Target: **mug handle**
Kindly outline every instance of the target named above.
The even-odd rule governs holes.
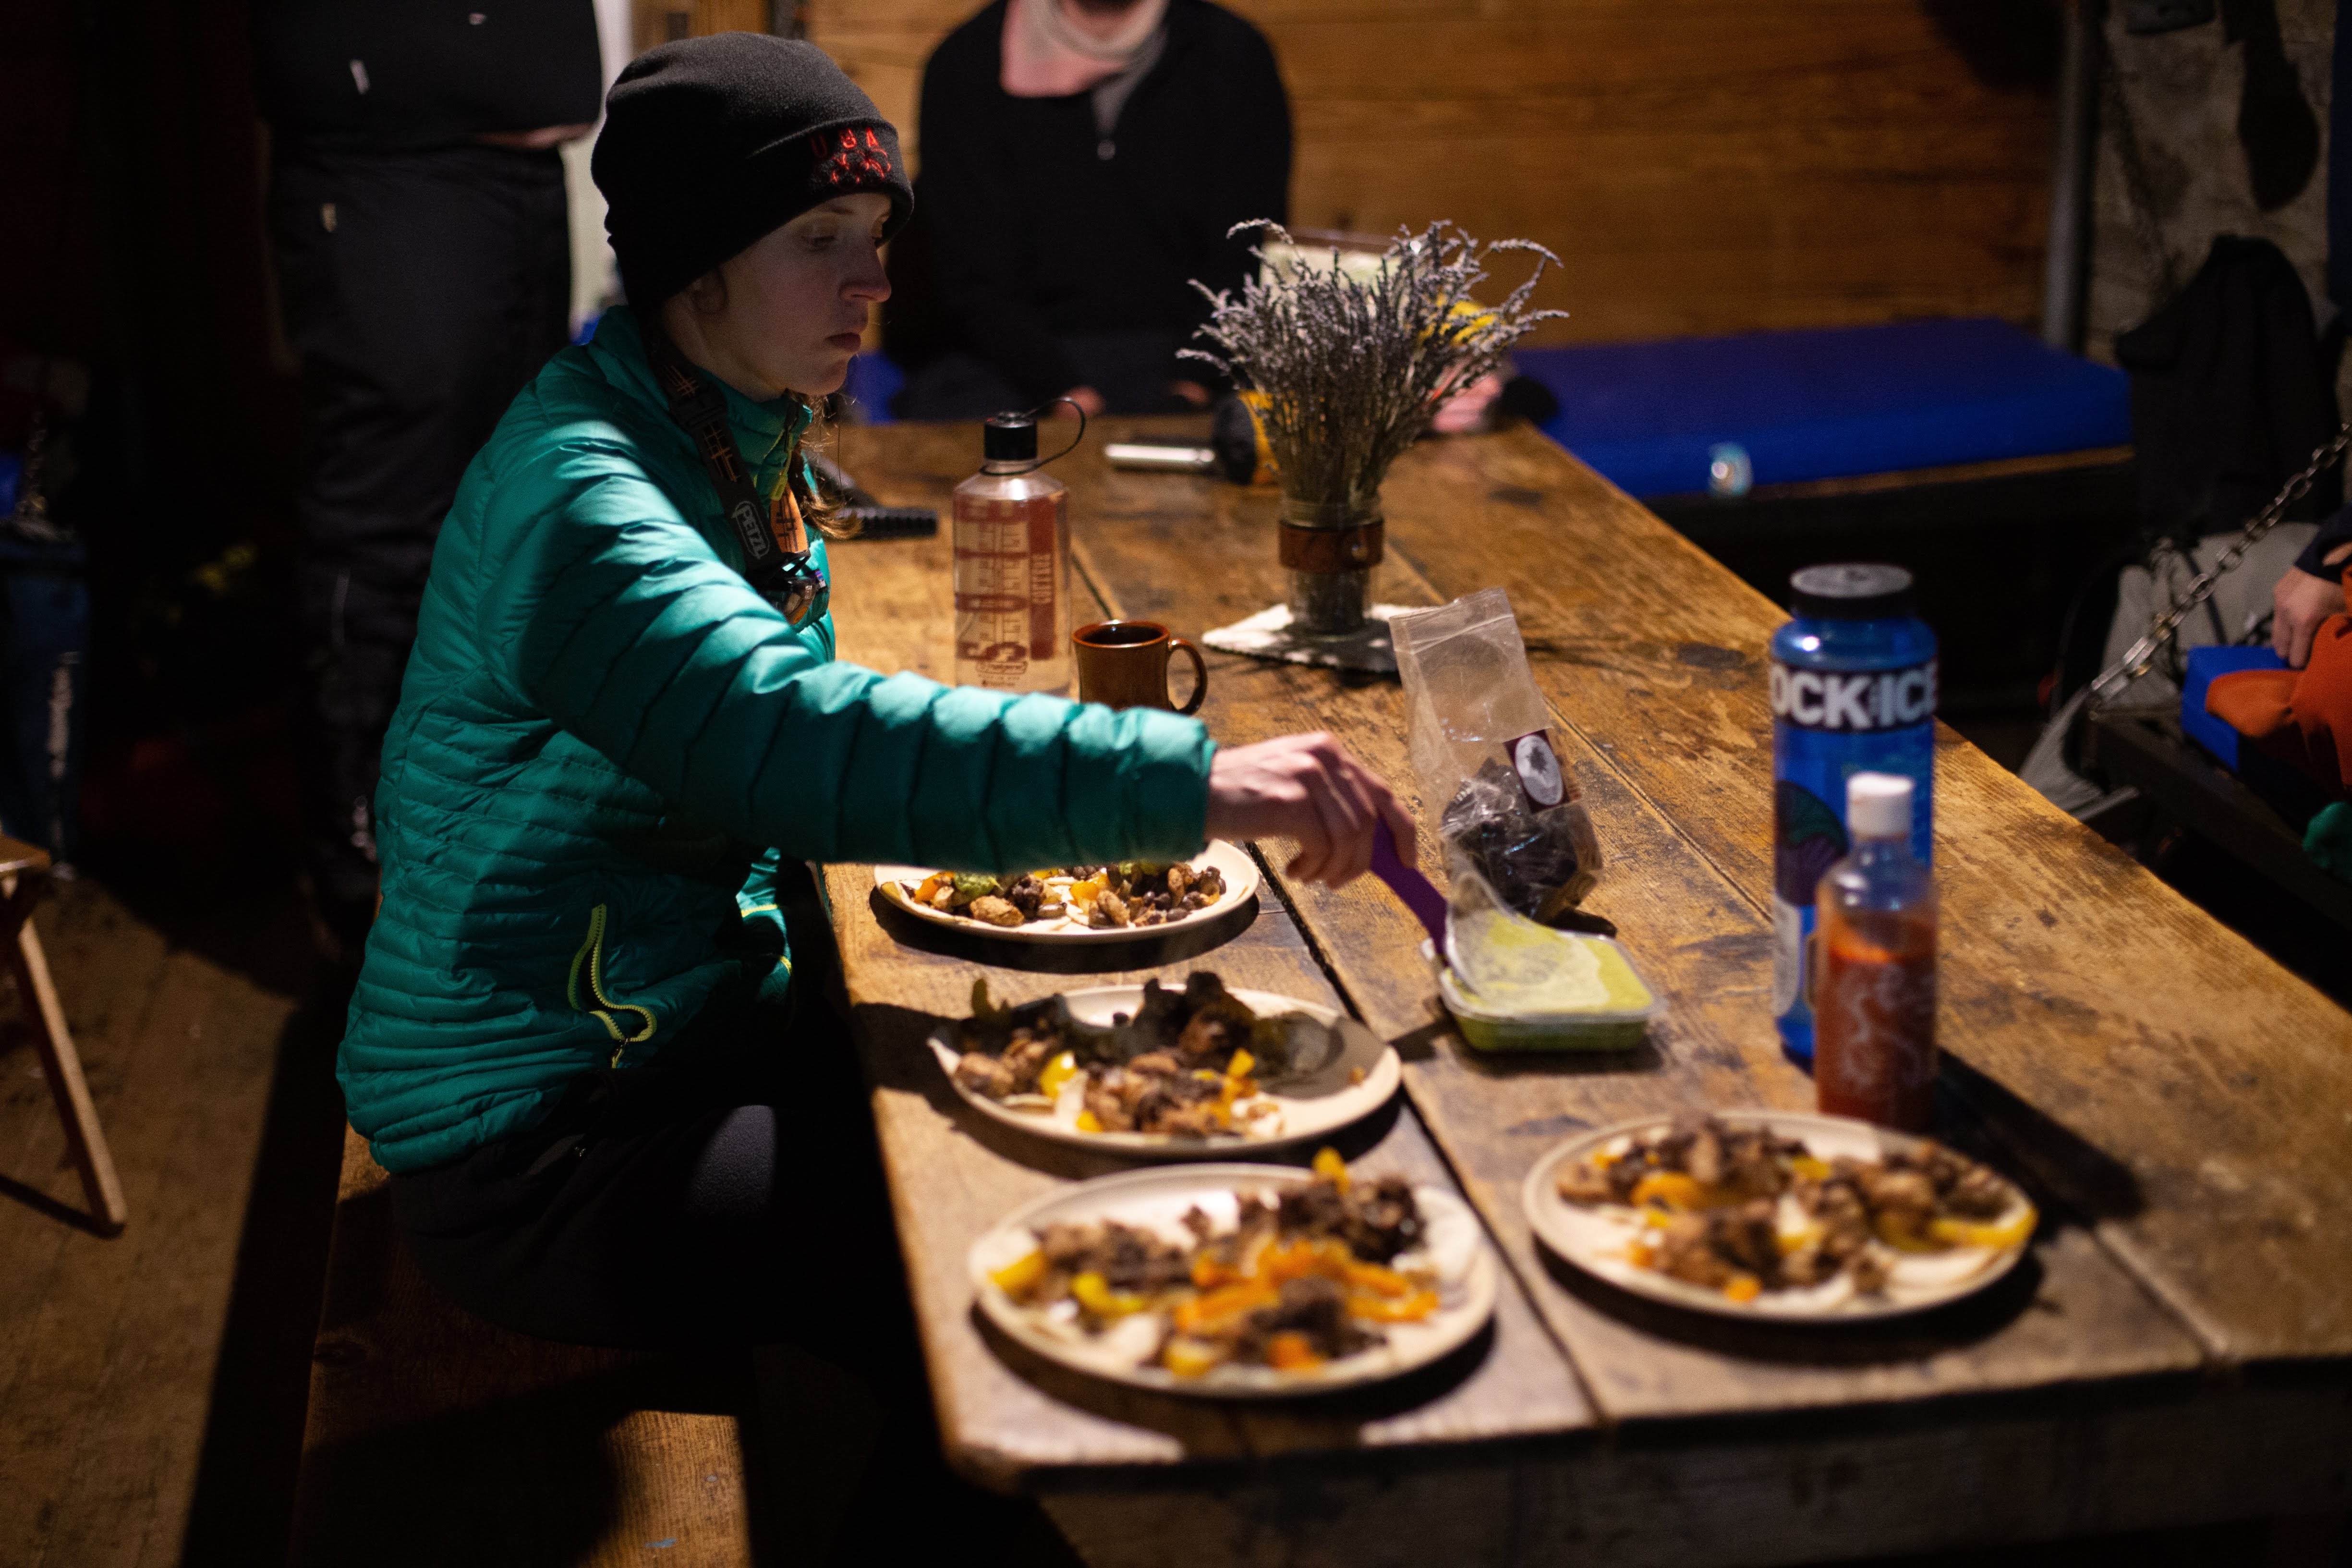
[[[1192,660],[1195,677],[1195,684],[1187,702],[1174,710],[1182,715],[1191,715],[1198,710],[1204,699],[1207,679],[1203,657],[1195,646],[1184,638],[1171,635],[1170,638],[1171,661],[1174,650],[1180,649]]]

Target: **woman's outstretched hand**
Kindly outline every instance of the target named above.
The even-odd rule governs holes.
[[[1234,840],[1283,836],[1298,843],[1302,849],[1286,868],[1292,875],[1337,886],[1361,875],[1370,866],[1377,825],[1385,822],[1395,837],[1399,857],[1408,865],[1414,863],[1414,825],[1385,782],[1357,761],[1335,737],[1319,732],[1286,736],[1246,746],[1221,749],[1212,761],[1206,827],[1210,837]]]

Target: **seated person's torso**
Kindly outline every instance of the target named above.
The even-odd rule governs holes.
[[[774,856],[677,805],[549,714],[518,687],[518,642],[551,637],[537,592],[553,569],[548,552],[586,546],[624,557],[638,550],[646,574],[677,569],[675,536],[557,528],[558,496],[535,502],[523,464],[559,445],[577,469],[655,486],[666,498],[696,497],[708,489],[686,439],[659,409],[640,354],[614,353],[613,339],[635,329],[623,310],[608,315],[593,346],[565,350],[525,389],[466,475],[436,549],[399,709],[384,744],[377,822],[384,897],[354,1000],[341,1067],[355,1126],[371,1137],[440,1157],[527,1122],[547,1095],[587,1068],[646,1060],[722,991],[749,996],[784,977],[781,921],[761,895]],[[568,683],[650,682],[671,673],[649,665],[655,638],[619,647],[583,634],[548,652]],[[678,505],[715,557],[688,568],[737,570],[738,548],[716,508]],[[763,492],[775,483],[793,447],[784,439],[743,454]],[[814,662],[832,658],[830,619],[793,633]],[[463,1072],[473,1089],[453,1105],[438,1079]]]

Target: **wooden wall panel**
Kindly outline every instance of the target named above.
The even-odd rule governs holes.
[[[632,36],[635,51],[641,53],[676,37],[703,37],[728,31],[766,32],[772,24],[770,0],[632,0]]]
[[[1960,6],[1922,0],[1226,0],[1269,34],[1292,95],[1298,138],[1292,213],[1297,225],[1381,231],[1448,217],[1487,237],[1524,235],[1549,245],[1564,261],[1543,302],[1572,311],[1549,341],[1605,340],[1986,312],[2029,322],[2037,316],[2051,130],[2050,87],[2032,61],[2055,8],[1989,0]],[[939,37],[978,7],[969,0],[813,0],[804,9],[810,35],[859,79],[919,155],[914,115],[922,64]]]

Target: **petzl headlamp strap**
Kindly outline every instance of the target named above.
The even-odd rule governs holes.
[[[798,629],[823,614],[829,597],[829,584],[809,555],[805,528],[789,483],[790,462],[773,497],[762,499],[754,486],[728,423],[724,391],[699,375],[659,332],[649,329],[645,334],[649,359],[674,420],[691,437],[745,558],[744,576],[758,594]]]

